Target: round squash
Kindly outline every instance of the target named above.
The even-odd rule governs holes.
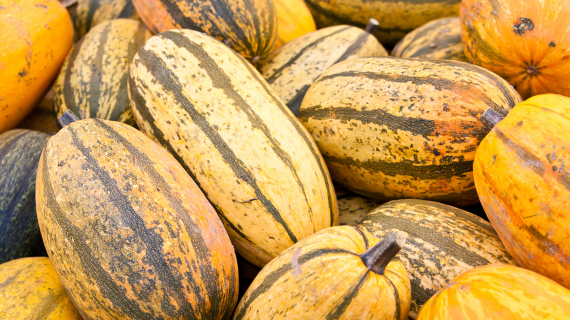
[[[70,110],[81,119],[96,118],[123,122],[132,125],[134,121],[128,97],[127,82],[130,65],[134,56],[138,50],[151,35],[142,22],[130,19],[115,19],[102,22],[91,30],[74,47],[67,58],[55,83],[54,108],[59,119],[65,111]]]
[[[49,89],[61,66],[72,44],[73,38],[73,27],[67,10],[56,0],[5,0],[1,2],[0,17],[0,71],[0,133],[16,127],[32,110],[41,100]]]
[[[437,59],[454,60],[467,62],[464,52],[463,45],[461,38],[461,25],[459,17],[447,17],[431,21],[407,34],[403,39],[399,41],[392,52],[392,56],[406,58]]]
[[[547,278],[528,270],[508,265],[495,264],[472,269],[457,277],[425,304],[416,320],[492,320],[515,319],[537,320],[550,319],[567,319],[570,312],[570,291]]]
[[[507,249],[520,265],[552,279],[570,289],[570,199],[570,123],[570,98],[552,94],[546,94],[533,97],[518,105],[501,121],[496,125],[479,146],[474,163],[475,184],[482,204],[489,219],[497,231]]]
[[[286,43],[296,38],[305,34],[316,30],[316,25],[311,13],[303,0],[273,0],[276,8],[278,27],[276,41],[273,50],[277,49]]]
[[[80,39],[95,26],[104,21],[121,18],[140,19],[131,0],[77,0],[78,4],[74,14],[72,17],[74,24],[77,39]]]
[[[508,0],[463,0],[461,6],[462,35],[466,56],[470,62],[483,67],[501,76],[517,89],[524,99],[540,94],[555,93],[568,96],[570,92],[570,24],[568,20],[570,8],[566,0],[530,0],[523,2]]]
[[[337,197],[337,201],[339,209],[339,225],[357,226],[369,212],[382,204],[383,202],[361,196],[346,189],[341,187],[335,186],[335,192]]]
[[[341,185],[357,193],[384,201],[406,198],[433,200],[459,206],[467,206],[478,202],[472,174],[474,157],[477,146],[489,130],[477,119],[490,107],[504,115],[521,100],[520,96],[505,80],[482,68],[466,63],[447,60],[422,60],[386,57],[382,58],[360,58],[343,62],[329,68],[311,87],[304,98],[299,115],[300,120],[313,136],[327,164],[333,179]]]
[[[285,251],[264,267],[255,279],[239,303],[234,315],[233,320],[252,319],[363,319],[402,320],[406,319],[410,305],[410,284],[407,272],[401,262],[393,259],[405,242],[405,236],[392,234],[380,241],[354,227],[340,226],[323,230],[304,239]]]
[[[277,16],[275,6],[272,0],[184,0],[180,1],[170,0],[132,0],[140,16],[145,23],[155,34],[174,29],[190,29],[210,35],[230,46],[245,58],[256,62],[271,52],[277,36]]]
[[[440,290],[444,285],[466,271],[478,266],[496,263],[515,264],[514,260],[510,257],[493,228],[488,222],[468,212],[446,205],[434,202],[418,200],[400,200],[385,203],[368,214],[358,227],[380,238],[397,231],[407,234],[408,240],[398,257],[405,266],[410,276],[412,291],[412,300],[410,312],[410,317],[415,318],[424,303]]]
[[[49,258],[45,257],[32,257],[30,258],[23,258],[0,264],[0,318],[14,320],[42,319],[49,320],[83,320],[63,286]]]
[[[237,301],[238,287],[237,261],[230,240],[214,210],[200,190],[176,160],[164,149],[136,129],[122,123],[95,119],[88,119],[70,123],[48,141],[39,163],[36,193],[38,221],[47,251],[64,286],[85,319],[225,319],[229,317]]]

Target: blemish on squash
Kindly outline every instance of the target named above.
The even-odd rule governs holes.
[[[555,42],[551,41],[549,44],[549,48],[550,47],[554,48],[556,46]]]
[[[520,17],[517,21],[513,27],[513,31],[517,34],[519,35],[523,35],[526,31],[532,30],[534,29],[534,25],[532,21],[528,18]]]
[[[299,247],[293,254],[291,262],[292,271],[292,275],[296,278],[302,274],[302,267],[300,263],[299,265],[298,258],[300,257],[302,249],[302,247]]]

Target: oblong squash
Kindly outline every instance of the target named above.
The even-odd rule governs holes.
[[[153,37],[141,48],[135,57],[129,80],[130,96],[136,121],[141,130],[167,148],[185,167],[217,210],[239,254],[255,265],[262,266],[299,240],[317,231],[338,223],[338,212],[335,194],[326,166],[311,137],[253,67],[228,47],[213,38],[191,30],[173,30]]]
[[[365,217],[368,213],[382,204],[383,202],[365,197],[352,192],[344,188],[335,185],[335,190],[339,211],[339,225],[357,226]]]
[[[265,60],[260,63],[259,69],[266,80],[294,114],[298,116],[301,104],[307,91],[317,78],[331,66],[345,60],[362,57],[381,56],[388,56],[387,50],[369,33],[359,28],[348,26],[335,26],[312,32],[297,38],[275,51]]]
[[[447,283],[464,272],[478,266],[496,263],[515,264],[514,260],[510,257],[490,223],[468,212],[446,205],[435,202],[419,200],[400,200],[389,202],[375,209],[357,226],[379,238],[384,238],[387,234],[397,231],[405,232],[408,236],[407,243],[397,256],[409,272],[412,289],[412,302],[410,312],[410,317],[415,318],[424,303],[440,290]]]
[[[61,70],[55,85],[54,108],[58,118],[69,109],[81,119],[96,118],[123,122],[132,125],[134,121],[128,97],[127,86],[127,81],[130,64],[137,51],[151,35],[142,22],[130,19],[115,19],[100,23],[75,45],[65,62]]]
[[[303,101],[299,118],[313,136],[327,164],[333,179],[354,192],[382,200],[409,198],[433,200],[459,206],[467,206],[478,202],[472,171],[476,147],[489,131],[478,119],[489,107],[504,115],[521,100],[520,96],[505,80],[482,68],[461,62],[446,60],[422,60],[386,57],[382,58],[359,58],[340,63],[330,68],[312,85]]]
[[[78,4],[74,14],[72,17],[77,39],[80,39],[95,26],[104,21],[123,18],[134,19],[140,19],[131,0],[77,0]]]
[[[0,318],[14,320],[42,319],[51,320],[82,320],[81,316],[66,292],[49,258],[45,257],[30,257],[10,261],[0,265]]]
[[[95,119],[86,119],[69,124],[49,140],[40,159],[36,191],[37,211],[42,236],[49,255],[64,286],[85,319],[224,319],[229,317],[237,301],[238,287],[237,261],[230,240],[214,210],[200,190],[176,160],[164,149],[136,129],[122,123]]]
[[[278,27],[276,41],[273,50],[277,49],[286,43],[296,38],[305,34],[316,30],[316,25],[311,13],[303,0],[273,0],[276,8]]]

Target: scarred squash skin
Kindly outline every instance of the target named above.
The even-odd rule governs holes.
[[[277,38],[273,50],[275,50],[290,41],[305,34],[316,30],[316,25],[311,13],[303,0],[273,0],[276,8],[277,18],[278,23]]]
[[[570,195],[570,98],[552,94],[546,94],[533,97],[518,105],[488,134],[479,147],[474,164],[475,183],[479,197],[489,219],[497,231],[507,249],[520,265],[552,279],[570,289]]]
[[[417,320],[494,320],[517,319],[539,320],[550,319],[556,320],[568,319],[570,312],[570,291],[551,280],[536,273],[519,267],[499,264],[495,264],[475,268],[464,273],[452,281],[425,304],[418,316]]]

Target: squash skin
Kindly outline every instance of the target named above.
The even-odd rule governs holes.
[[[191,29],[208,34],[229,45],[246,59],[257,59],[265,57],[272,49],[277,36],[277,16],[275,7],[272,0],[185,0],[181,1],[167,0],[132,0],[141,18],[150,30],[156,34],[173,29]]]
[[[337,201],[339,209],[339,225],[357,226],[366,216],[371,211],[384,203],[383,202],[365,197],[352,192],[344,188],[335,185],[335,192],[337,197]]]
[[[466,272],[455,279],[425,304],[416,320],[442,320],[447,319],[468,320],[492,320],[515,319],[541,320],[546,319],[566,319],[570,311],[570,291],[547,278],[528,270],[513,266],[497,264],[474,268]]]
[[[384,275],[377,274],[367,268],[359,256],[380,240],[353,227],[340,226],[325,229],[302,240],[282,253],[263,268],[246,292],[237,307],[233,320],[254,319],[387,319],[406,320],[410,303],[410,285],[408,276],[402,263],[395,258],[388,265]]]
[[[72,17],[77,39],[81,39],[84,35],[101,22],[113,19],[119,19],[123,18],[139,20],[140,19],[131,0],[77,0],[78,5],[75,12]]]
[[[67,11],[57,0],[7,0],[2,3],[3,8],[0,12],[0,74],[0,133],[16,127],[32,110],[49,89],[72,44],[73,38],[73,27]]]
[[[462,36],[466,55],[470,62],[483,67],[501,76],[517,89],[524,99],[540,94],[552,93],[570,96],[570,62],[568,50],[570,50],[570,25],[567,21],[570,14],[570,7],[565,0],[534,0],[524,1],[502,0],[464,0],[461,5]]]
[[[490,107],[504,115],[521,100],[517,92],[503,79],[482,68],[465,63],[447,60],[426,60],[382,57],[353,59],[331,66],[311,87],[304,98],[298,118],[312,135],[325,159],[333,180],[353,191],[369,197],[385,201],[406,198],[431,200],[458,206],[468,206],[478,202],[472,172],[476,148],[489,130],[477,118]]]
[[[82,320],[82,318],[65,291],[51,262],[48,257],[30,257],[10,261],[0,265],[0,318],[14,320],[38,319],[55,320]]]
[[[520,265],[552,279],[570,289],[570,246],[568,242],[570,235],[570,186],[566,162],[570,157],[569,134],[570,98],[552,94],[545,94],[533,97],[518,105],[488,134],[479,147],[474,164],[475,184],[484,209],[489,219],[497,231],[506,247]]]
[[[273,0],[276,9],[278,25],[277,36],[273,50],[275,50],[292,40],[307,33],[312,32],[316,30],[316,25],[311,13],[303,0]]]
[[[203,194],[176,160],[164,149],[135,129],[122,123],[95,119],[86,119],[69,124],[49,140],[40,160],[36,192],[38,219],[47,251],[62,282],[83,317],[87,319],[178,319],[182,318],[203,319],[224,319],[229,317],[237,301],[238,287],[237,263],[233,248],[220,220]]]

